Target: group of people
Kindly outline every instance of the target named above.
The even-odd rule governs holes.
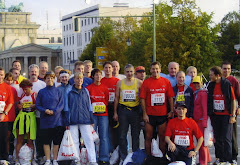
[[[19,165],[19,152],[25,140],[29,147],[34,151],[32,157],[32,164],[58,165],[57,159],[59,147],[65,130],[70,130],[74,144],[80,155],[80,144],[79,137],[81,137],[87,150],[90,165],[99,164],[109,164],[110,155],[119,145],[120,165],[128,155],[128,134],[129,126],[131,127],[132,147],[133,153],[139,149],[139,140],[140,130],[143,129],[147,157],[146,161],[151,159],[152,155],[151,150],[152,139],[158,136],[159,140],[159,147],[165,157],[172,162],[179,160],[191,165],[196,155],[199,154],[199,164],[206,165],[211,162],[211,158],[208,147],[204,145],[204,131],[210,118],[212,124],[215,140],[215,164],[237,165],[237,157],[238,153],[236,116],[240,113],[239,81],[231,75],[231,64],[227,62],[223,63],[221,68],[217,66],[212,67],[209,72],[211,81],[204,86],[202,76],[197,76],[197,68],[191,66],[185,71],[179,71],[179,64],[171,61],[168,66],[168,75],[161,73],[161,63],[153,62],[150,67],[150,76],[146,79],[146,69],[142,66],[135,67],[128,63],[124,68],[124,75],[119,74],[120,66],[117,61],[105,62],[102,70],[92,68],[92,62],[88,60],[83,62],[77,61],[74,66],[74,74],[60,66],[55,67],[55,72],[49,71],[47,62],[43,61],[39,65],[33,64],[28,67],[29,79],[25,78],[20,74],[21,68],[21,62],[17,60],[12,63],[12,69],[7,73],[0,66],[0,159],[3,163],[12,158],[13,152],[11,132],[17,140],[15,147],[16,155],[15,164]],[[99,153],[96,152],[92,131],[93,129],[98,133],[100,141]],[[51,162],[51,146],[54,155]],[[80,164],[80,160],[75,160],[75,164]],[[198,144],[194,145],[194,136]]]

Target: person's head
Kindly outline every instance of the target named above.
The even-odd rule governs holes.
[[[39,63],[39,67],[40,71],[39,69],[40,75],[45,75],[49,68],[48,67],[48,63],[46,61],[42,61]]]
[[[1,66],[0,69],[0,84],[3,83],[5,75],[5,72],[3,68]]]
[[[74,73],[75,73],[79,72],[84,73],[84,63],[81,61],[77,61],[76,63],[75,61],[74,68]]]
[[[95,82],[100,82],[102,77],[102,72],[98,69],[93,69],[91,72],[91,77],[94,81]]]
[[[28,97],[32,92],[32,88],[33,84],[28,80],[24,79],[19,85],[23,90],[23,91]]]
[[[230,76],[231,72],[231,63],[230,63],[226,61],[225,60],[222,64],[222,74],[225,78],[226,77]]]
[[[191,77],[191,79],[192,79],[197,76],[197,68],[193,66],[189,66],[186,71],[187,75]]]
[[[16,81],[18,80],[20,73],[20,71],[19,70],[15,68],[11,68],[10,71],[13,75],[13,80]]]
[[[184,85],[185,77],[185,73],[183,71],[179,71],[176,75],[177,85],[181,86]]]
[[[62,66],[56,66],[54,70],[55,74],[55,75],[57,78],[58,80],[59,78],[59,72],[64,69]]]
[[[176,77],[176,75],[179,70],[179,64],[176,62],[170,62],[168,65],[168,71],[170,76],[172,77]]]
[[[39,75],[39,66],[35,64],[31,64],[29,67],[29,74],[28,72],[30,79],[31,80],[37,80]]]
[[[11,85],[13,82],[13,76],[11,72],[9,72],[5,74],[4,81],[6,84]]]
[[[131,64],[127,64],[124,68],[124,72],[127,79],[131,79],[134,75],[134,66]]]
[[[146,76],[145,69],[143,66],[139,66],[135,68],[135,77],[141,80],[144,80]]]
[[[113,68],[112,63],[109,61],[105,62],[104,61],[103,68],[104,71],[106,77],[106,74],[108,76],[112,76]]]
[[[157,61],[152,63],[151,63],[150,67],[150,71],[152,75],[152,77],[156,77],[155,78],[159,77],[159,75],[161,72],[161,64]]]
[[[88,60],[85,60],[84,63],[84,72],[87,73],[91,73],[92,69],[92,65],[93,65],[92,61]]]
[[[113,75],[118,75],[120,70],[120,66],[118,61],[112,61],[113,71]]]
[[[210,69],[210,72],[209,76],[211,81],[215,82],[221,78],[222,76],[222,71],[220,67],[219,66],[215,66]]]
[[[187,110],[187,106],[186,105],[182,103],[178,103],[177,106],[176,111],[179,119],[180,118],[185,118],[186,116]]]
[[[59,76],[60,82],[64,84],[68,84],[69,78],[71,74],[72,73],[68,70],[62,70],[59,72]]]
[[[12,68],[15,68],[20,71],[19,72],[21,71],[21,65],[20,60],[16,60],[12,62]]]
[[[198,89],[202,88],[203,85],[202,78],[201,76],[198,76],[194,77],[192,81],[196,90],[200,90]]]
[[[83,83],[83,73],[79,72],[75,72],[77,73],[74,73],[74,81],[75,87],[81,87]]]
[[[44,77],[45,81],[45,82],[47,86],[53,86],[54,85],[55,75],[53,71],[50,71],[46,72],[46,73]]]

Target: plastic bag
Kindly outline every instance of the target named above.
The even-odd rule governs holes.
[[[152,155],[152,156],[157,157],[163,157],[163,154],[159,148],[159,146],[156,140],[154,139],[152,139],[151,149]]]
[[[31,165],[31,162],[33,151],[29,146],[25,143],[21,148],[19,152],[19,161],[21,165]]]
[[[133,153],[129,153],[125,159],[123,163],[123,165],[125,165],[130,162],[133,162],[132,157]]]
[[[97,133],[95,131],[93,127],[91,127],[91,131],[93,136],[93,141],[95,142],[99,142],[99,137]]]
[[[80,157],[80,159],[81,165],[86,165],[88,162],[88,158],[87,149],[85,148],[81,148]]]
[[[76,148],[73,142],[73,140],[71,134],[69,130],[66,130],[64,133],[64,134],[61,144],[58,154],[58,158],[57,159],[58,161],[67,160],[77,160],[75,159],[79,160],[80,159]]]
[[[113,152],[110,158],[110,165],[114,165],[113,164],[117,163],[117,162],[119,159],[119,146],[117,146],[117,147]]]
[[[213,128],[211,124],[211,121],[209,117],[207,123],[207,128],[205,128],[204,133],[204,146],[208,146],[209,147],[213,146],[214,139]]]
[[[186,165],[186,163],[182,161],[176,161],[174,162],[173,162],[167,165]]]

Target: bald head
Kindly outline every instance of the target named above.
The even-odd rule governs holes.
[[[176,62],[170,62],[168,65],[168,71],[170,76],[172,77],[176,77],[176,75],[179,70],[179,64]]]
[[[119,74],[120,66],[118,62],[119,61],[112,61],[113,71],[113,76],[117,76]]]

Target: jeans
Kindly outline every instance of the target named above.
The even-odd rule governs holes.
[[[236,118],[236,122],[234,123],[233,124],[233,131],[232,146],[232,160],[237,160],[238,153],[238,149],[237,136],[238,132],[237,131],[237,116]]]
[[[133,110],[129,110],[126,106],[120,105],[119,106],[118,117],[120,125],[119,126],[119,136],[120,134],[119,140],[119,144],[120,158],[124,161],[128,153],[127,148],[127,138],[126,140],[128,130],[129,128],[129,123],[131,126],[132,146],[133,153],[134,152],[138,149],[139,149],[139,143],[140,125],[140,120],[139,107],[130,108]]]
[[[109,123],[108,116],[99,116],[93,115],[94,124],[94,128],[96,132],[98,132],[100,140],[99,155],[99,161],[102,161],[109,162]]]
[[[226,115],[212,115],[211,117],[211,121],[213,129],[214,135],[216,141],[214,144],[215,148],[215,152],[216,158],[220,158],[220,161],[225,162],[225,161],[229,161],[229,163],[232,159],[232,140],[233,124],[230,124],[229,122],[230,116]]]
[[[187,164],[185,165],[192,165],[192,156],[190,159],[188,156],[189,152],[194,150],[187,150],[186,147],[184,147],[176,145],[176,148],[174,152],[169,151],[171,150],[167,151],[167,155],[171,158],[171,162],[178,161],[183,161]]]
[[[8,122],[0,122],[0,160],[7,160],[8,158],[7,143],[8,127]]]

